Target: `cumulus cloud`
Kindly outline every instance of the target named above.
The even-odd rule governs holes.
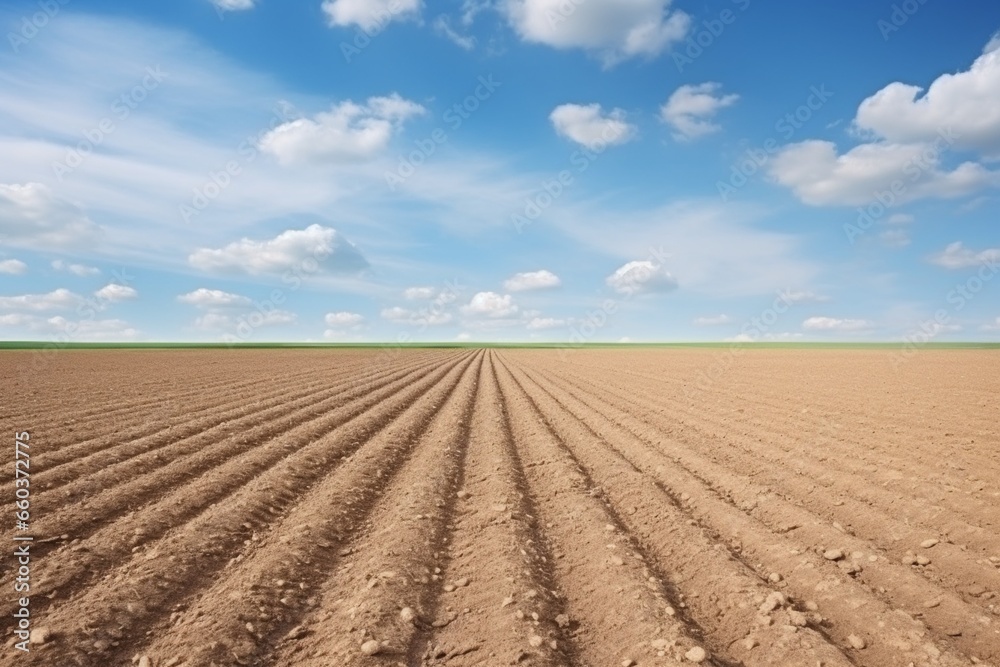
[[[303,230],[286,230],[273,239],[260,241],[245,238],[219,249],[198,249],[189,256],[189,263],[200,271],[239,272],[255,275],[281,273],[295,270],[306,273],[326,270],[339,273],[357,273],[368,267],[368,263],[354,245],[333,229],[314,224]]]
[[[368,32],[382,29],[394,20],[401,20],[414,17],[419,14],[422,4],[421,0],[324,0],[322,8],[331,26],[337,26],[341,27],[355,25]]]
[[[111,283],[98,290],[94,293],[99,299],[110,302],[117,302],[137,298],[138,294],[137,290],[131,287],[115,283]]]
[[[568,104],[560,105],[553,110],[549,117],[557,133],[589,149],[595,150],[610,146],[626,143],[636,136],[636,127],[627,122],[625,112],[617,108],[605,114],[598,103],[588,105]]]
[[[100,269],[81,264],[68,264],[62,260],[57,259],[51,262],[52,268],[58,271],[66,271],[75,275],[82,277],[97,275],[101,273]]]
[[[27,270],[27,264],[22,261],[15,259],[8,259],[6,260],[0,260],[0,274],[17,275],[24,274]]]
[[[721,84],[714,82],[708,82],[701,84],[680,86],[660,109],[661,119],[674,129],[673,138],[682,141],[690,141],[718,131],[722,128],[711,120],[719,110],[735,104],[739,99],[739,95],[734,94],[720,95]]]
[[[9,310],[42,311],[49,310],[69,309],[76,307],[84,301],[83,297],[64,288],[60,288],[44,294],[30,294],[15,296],[6,296],[0,297],[0,309]]]
[[[955,270],[974,267],[982,265],[995,265],[1000,263],[1000,248],[987,249],[977,252],[965,247],[962,242],[955,242],[950,244],[942,251],[932,256],[929,261],[933,264],[951,270]]]
[[[778,183],[790,189],[804,203],[812,205],[865,205],[879,200],[880,196],[893,206],[926,197],[952,198],[965,195],[989,186],[1000,186],[1000,173],[992,172],[973,162],[963,163],[951,171],[941,170],[940,151],[931,146],[916,144],[873,143],[860,145],[840,156],[832,141],[810,140],[785,146],[773,157],[768,166],[770,176]]]
[[[548,317],[534,317],[527,323],[526,328],[530,330],[544,330],[562,327],[567,325],[567,320]]]
[[[810,317],[803,322],[802,327],[803,329],[815,331],[828,331],[851,332],[865,330],[871,328],[871,323],[865,320],[857,319],[845,319],[826,317]]]
[[[247,306],[252,303],[250,298],[244,296],[215,289],[199,288],[191,292],[177,296],[178,301],[204,309]]]
[[[678,284],[675,278],[660,264],[647,260],[628,262],[606,278],[606,284],[619,293],[629,295],[649,293],[666,293],[677,289]]]
[[[547,270],[537,270],[539,271],[517,273],[512,276],[503,283],[504,289],[512,292],[551,289],[561,285],[561,280],[557,275]]]
[[[693,321],[695,326],[716,326],[728,324],[732,322],[732,320],[727,314],[721,314],[717,316],[699,317]]]
[[[561,49],[580,48],[597,55],[608,67],[635,56],[652,57],[684,38],[690,26],[690,17],[682,11],[670,11],[671,0],[630,0],[626,2],[611,0],[587,0],[583,2],[566,2],[562,0],[500,0],[500,7],[513,28],[522,40]]]
[[[925,91],[919,86],[897,82],[891,83],[863,101],[858,108],[855,120],[855,126],[894,143],[912,143],[933,142],[945,129],[953,134],[955,147],[974,150],[995,157],[1000,156],[1000,49],[995,48],[995,37],[984,53],[976,59],[968,70],[952,74],[944,74],[935,79]]]
[[[467,305],[461,307],[464,314],[494,318],[506,317],[517,313],[519,307],[515,304],[511,295],[502,295],[489,291],[476,293]]]
[[[259,147],[263,152],[273,155],[282,164],[305,163],[349,163],[369,160],[385,150],[397,129],[409,118],[425,113],[425,108],[394,93],[387,97],[371,97],[363,104],[346,101],[333,106],[330,111],[319,113],[313,118],[301,118],[282,124],[266,133],[260,140]]]
[[[359,326],[365,319],[361,314],[344,311],[332,312],[325,315],[324,320],[327,326],[335,328],[347,328]]]
[[[408,309],[397,306],[381,310],[381,317],[391,322],[424,327],[425,326],[437,326],[447,324],[452,321],[452,314],[431,308],[413,309]]]
[[[58,247],[89,245],[99,239],[102,233],[100,228],[88,218],[78,206],[55,195],[49,187],[40,183],[0,184],[0,237],[8,244],[48,249]]]

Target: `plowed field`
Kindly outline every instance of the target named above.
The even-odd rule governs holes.
[[[9,442],[9,461],[0,488],[13,525],[15,432],[31,432],[31,624],[36,640],[28,654],[14,647],[16,557],[2,557],[5,642],[0,665],[199,667],[204,665],[472,667],[500,665],[610,667],[668,665],[869,667],[1000,664],[1000,355],[987,351],[927,350],[907,358],[879,350],[580,350],[410,350],[394,352],[327,350],[66,351],[35,368],[30,351],[1,355],[0,425]]]

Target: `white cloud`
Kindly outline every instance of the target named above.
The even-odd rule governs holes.
[[[189,263],[196,268],[206,271],[239,272],[256,275],[298,270],[304,273],[312,273],[324,270],[343,273],[355,273],[367,268],[368,263],[353,244],[348,241],[334,229],[314,224],[303,230],[288,230],[269,240],[258,241],[245,238],[219,249],[200,248],[189,256]]]
[[[505,281],[503,284],[505,290],[514,292],[519,291],[541,290],[554,288],[561,285],[561,281],[559,277],[550,271],[542,269],[534,272],[524,272],[515,274]]]
[[[255,310],[237,317],[229,314],[213,311],[207,312],[195,319],[195,328],[213,331],[238,330],[243,327],[253,329],[270,326],[278,326],[286,324],[291,324],[297,321],[297,315],[289,311],[277,310],[272,310],[265,312]]]
[[[871,329],[871,323],[865,320],[857,319],[843,319],[827,317],[810,317],[804,321],[802,325],[803,329],[815,331],[831,331],[850,332]]]
[[[879,238],[885,247],[894,248],[902,248],[908,246],[911,242],[909,234],[905,230],[895,229],[880,232]]]
[[[347,328],[359,326],[366,319],[360,314],[351,312],[342,311],[338,312],[326,313],[324,320],[327,326],[334,328]]]
[[[23,274],[27,271],[27,264],[20,260],[14,259],[8,259],[6,260],[0,260],[0,274],[18,275]]]
[[[913,215],[900,213],[894,213],[886,219],[885,223],[889,225],[904,225],[913,223],[915,219]]]
[[[388,97],[371,97],[364,105],[346,101],[336,105],[329,111],[319,113],[313,118],[300,118],[283,124],[266,133],[258,143],[261,150],[276,157],[281,164],[326,162],[331,163],[351,163],[370,160],[386,149],[393,135],[403,122],[426,111],[420,104],[404,99],[395,93]]]
[[[447,324],[452,321],[452,314],[431,308],[414,309],[407,309],[398,307],[386,308],[381,311],[381,317],[391,322],[407,324],[417,326],[435,326]]]
[[[118,319],[100,320],[94,320],[86,319],[77,321],[69,320],[61,316],[50,317],[45,322],[46,328],[70,340],[111,341],[124,341],[135,340],[139,335],[139,331],[123,320]]]
[[[494,318],[500,318],[515,314],[519,309],[510,295],[502,295],[488,291],[475,294],[467,305],[462,307],[462,311],[466,314]]]
[[[431,287],[411,287],[404,290],[403,295],[407,300],[424,300],[433,298],[436,292],[435,288]]]
[[[191,292],[177,296],[178,301],[204,309],[247,306],[252,303],[250,298],[244,296],[215,289],[199,288]]]
[[[647,260],[631,261],[620,267],[611,275],[606,278],[606,284],[617,292],[628,295],[647,293],[666,293],[677,289],[678,284],[675,278],[660,264]]]
[[[933,142],[943,131],[952,136],[956,147],[975,150],[994,157],[1000,156],[1000,50],[988,46],[967,71],[943,74],[933,81],[925,92],[921,87],[897,82],[889,84],[862,102],[858,108],[855,124],[859,129],[871,132],[891,142],[900,143]]]
[[[680,11],[670,11],[671,0],[631,0],[624,2],[613,0],[589,0],[574,2],[562,0],[499,0],[501,9],[518,35],[525,41],[544,44],[559,49],[581,48],[593,53],[602,59],[605,66],[612,66],[623,60],[637,56],[652,57],[684,38],[690,25],[690,16]]]
[[[1000,317],[997,317],[994,321],[985,323],[979,328],[984,331],[995,332],[1000,332]]]
[[[811,291],[795,290],[783,290],[780,295],[783,300],[789,303],[797,303],[824,302],[829,301],[829,297],[817,294]]]
[[[220,10],[225,11],[239,11],[248,10],[254,8],[256,0],[211,0],[212,4]]]
[[[527,329],[532,330],[541,330],[557,328],[567,325],[567,320],[548,317],[534,317],[526,325]]]
[[[442,15],[437,17],[434,22],[434,29],[461,48],[467,51],[471,51],[476,46],[476,38],[470,35],[462,35],[452,27],[450,22],[447,16]]]
[[[696,318],[693,322],[695,326],[716,326],[728,324],[732,322],[732,320],[727,314],[721,314],[717,316],[701,317]]]
[[[41,183],[13,184],[0,184],[0,237],[8,244],[44,248],[89,245],[101,236],[101,229],[89,219],[78,206],[55,195],[49,187]]]
[[[51,262],[52,268],[59,271],[67,271],[75,275],[82,277],[97,275],[101,273],[100,269],[81,264],[68,264],[62,260],[57,259]]]
[[[421,0],[324,0],[322,8],[332,26],[344,26],[357,25],[367,32],[371,32],[383,29],[394,20],[400,20],[412,17],[419,14],[422,4]]]
[[[616,108],[604,115],[599,104],[595,103],[590,105],[564,104],[556,107],[551,113],[549,117],[557,133],[589,149],[595,150],[610,146],[626,143],[636,136],[636,127],[625,120],[627,114],[621,109]]]
[[[118,302],[138,297],[138,292],[134,288],[116,283],[111,283],[93,293],[100,299],[111,302]]]
[[[947,269],[954,270],[975,267],[980,265],[1000,263],[1000,248],[992,248],[977,252],[966,248],[962,242],[955,242],[950,244],[942,251],[932,256],[929,261],[933,264]]]
[[[15,296],[6,296],[0,297],[0,309],[37,311],[67,309],[76,307],[84,301],[83,297],[64,288],[59,288],[48,293],[42,294],[31,294]]]
[[[713,82],[694,85],[681,85],[661,108],[661,119],[675,129],[674,138],[683,141],[692,140],[719,131],[722,127],[711,121],[719,110],[735,104],[739,99],[739,95],[734,94],[720,95],[721,84]]]
[[[861,144],[841,156],[831,141],[809,140],[784,147],[772,159],[768,167],[771,177],[778,183],[792,190],[802,202],[812,205],[840,205],[859,206],[885,199],[889,205],[897,205],[925,197],[954,198],[991,186],[1000,186],[1000,173],[989,171],[977,163],[965,162],[949,172],[940,169],[940,152],[927,145],[881,143]]]

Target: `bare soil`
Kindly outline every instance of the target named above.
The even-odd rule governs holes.
[[[31,351],[0,354],[0,431],[31,433],[31,623],[49,636],[23,653],[7,621],[0,665],[199,667],[203,665],[465,667],[503,665],[602,667],[670,665],[849,667],[1000,665],[1000,355],[986,350],[927,350],[905,357],[888,350],[413,350],[287,350],[65,351],[40,359]],[[0,611],[9,620],[16,608],[14,557],[3,558]],[[0,488],[13,514],[13,446]]]

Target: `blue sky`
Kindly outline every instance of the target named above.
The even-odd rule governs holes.
[[[174,3],[46,0],[6,3],[0,13],[0,317],[0,339],[70,341],[689,341],[818,340],[901,341],[1000,339],[998,196],[1000,173],[1000,5],[985,0],[811,3],[566,0],[469,0],[431,4],[413,0],[180,0]]]

